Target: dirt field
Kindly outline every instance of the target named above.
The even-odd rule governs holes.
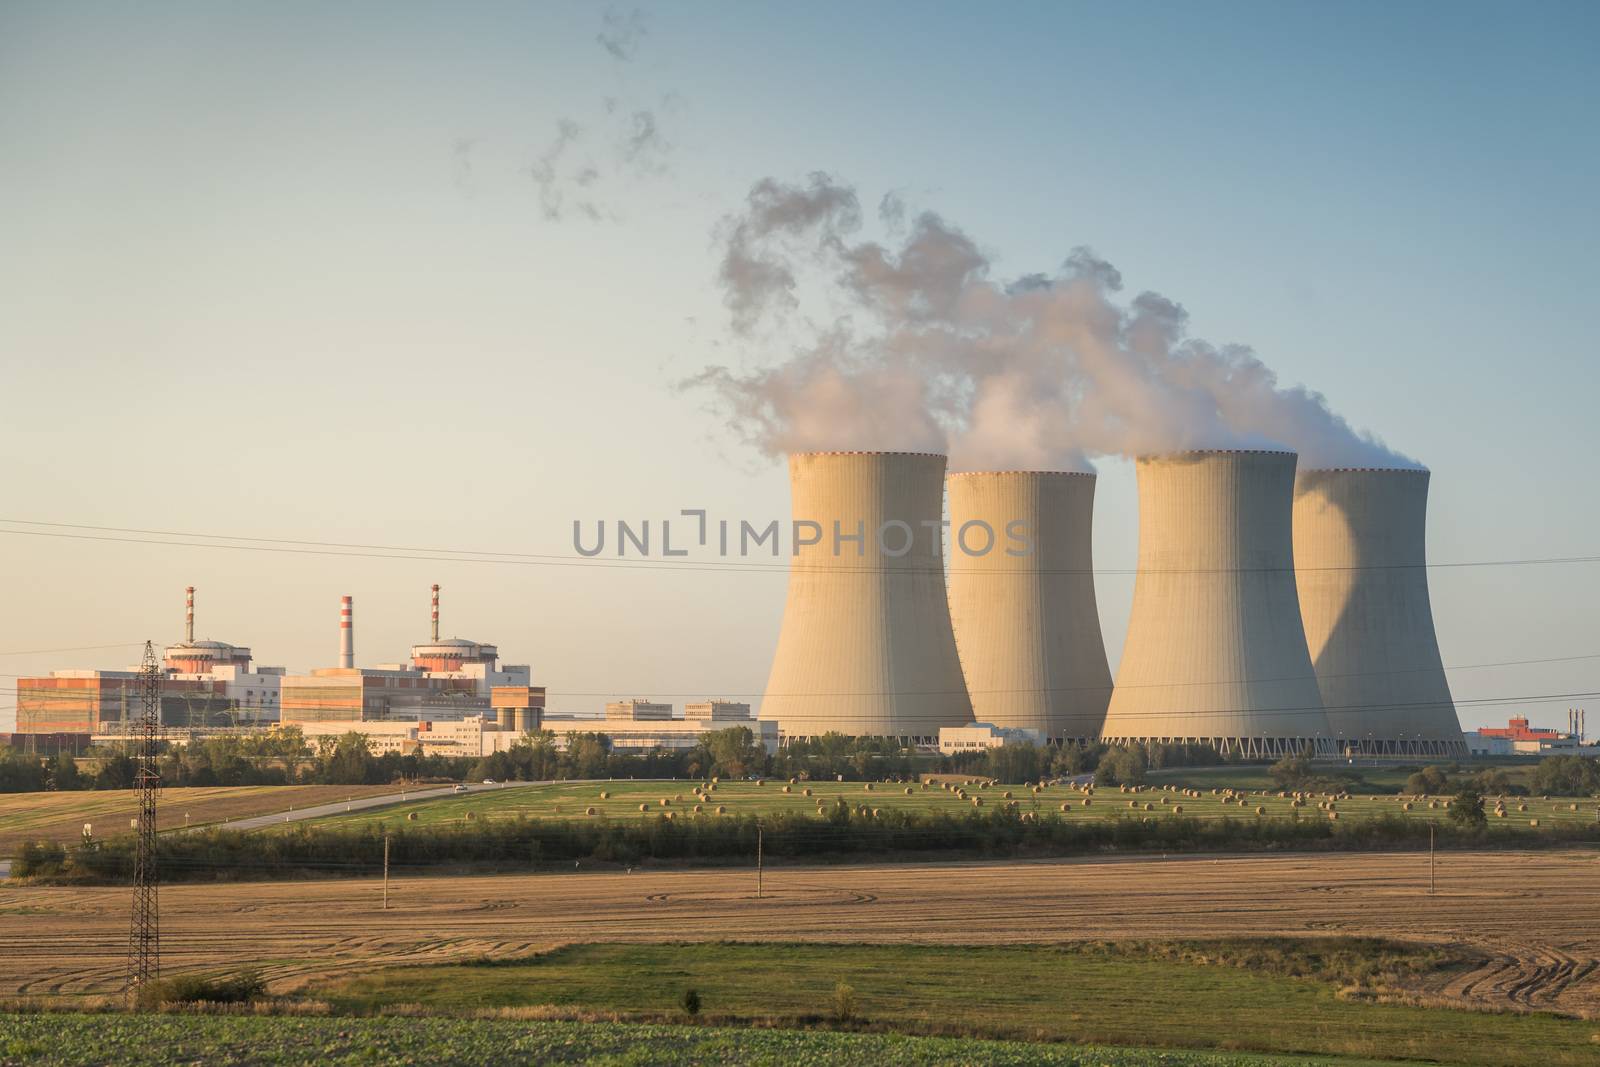
[[[349,972],[365,961],[401,962],[521,954],[568,942],[720,939],[976,943],[1027,943],[1092,938],[1155,938],[1315,934],[1369,934],[1396,938],[1471,943],[1492,955],[1485,968],[1426,993],[1482,1005],[1547,1008],[1600,1017],[1600,856],[1592,852],[1441,853],[1435,894],[1427,894],[1427,857],[1416,853],[1105,859],[1027,863],[776,868],[765,873],[766,898],[756,900],[753,870],[407,878],[390,882],[391,911],[382,913],[377,880],[168,887],[161,895],[164,965],[169,971],[263,963],[275,989],[293,989],[311,975]],[[118,988],[124,963],[128,900],[127,890],[0,886],[0,995],[106,993]]]
[[[84,822],[91,823],[97,836],[125,832],[137,811],[133,790],[90,791],[0,794],[0,857],[9,856],[18,844],[27,839],[79,840]],[[261,815],[356,797],[400,793],[400,786],[249,786],[218,788],[175,788],[163,790],[158,811],[159,827],[164,830],[185,825],[186,816],[190,825]]]

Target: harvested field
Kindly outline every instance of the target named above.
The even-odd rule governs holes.
[[[9,856],[22,841],[33,839],[73,841],[80,839],[83,823],[91,823],[97,836],[124,833],[138,810],[133,790],[86,791],[0,794],[0,857]],[[163,790],[158,811],[159,827],[164,830],[185,825],[185,817],[193,825],[268,814],[346,799],[400,793],[402,787],[391,785],[373,786],[307,785],[291,786],[184,787]]]
[[[486,955],[520,955],[566,943],[604,941],[773,940],[839,942],[1033,943],[1088,939],[1156,939],[1345,934],[1473,945],[1489,958],[1481,968],[1420,992],[1444,1003],[1600,1016],[1600,854],[1590,851],[1441,853],[1434,895],[1427,890],[1427,856],[1415,853],[1097,859],[1052,862],[783,868],[766,872],[764,899],[755,899],[753,871],[708,870],[406,878],[391,881],[389,913],[381,912],[378,880],[171,886],[161,893],[165,966],[169,971],[262,964],[276,991],[292,990],[314,976],[352,972],[366,964],[457,960]],[[125,889],[0,886],[0,995],[105,994],[119,987],[124,962],[128,900]]]

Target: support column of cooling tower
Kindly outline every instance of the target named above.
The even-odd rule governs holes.
[[[344,595],[341,599],[340,620],[340,643],[339,666],[343,668],[354,668],[353,639],[353,597]]]
[[[775,719],[785,738],[815,737],[828,732],[907,739],[909,743],[936,743],[939,728],[971,722],[972,714],[951,630],[940,537],[945,456],[908,453],[831,452],[793,454],[789,460],[796,539],[781,630],[761,710],[762,718]]]
[[[1099,737],[1111,694],[1111,680],[1101,632],[1092,572],[1092,511],[1096,477],[1088,472],[959,472],[947,478],[951,533],[949,598],[953,629],[976,720],[997,725],[1039,730],[1052,741],[1088,741]],[[1018,530],[1028,543],[1023,548],[1010,532]]]
[[[1127,637],[1103,732],[1109,742],[1201,743],[1250,757],[1274,758],[1310,747],[1320,756],[1336,754],[1308,650],[1296,591],[1291,526],[1296,456],[1290,452],[1236,450],[1193,452],[1140,458],[1137,463],[1140,509],[1138,569]]]
[[[1425,553],[1426,504],[1430,475],[1425,469],[1319,469],[1302,471],[1297,478],[1293,525],[1295,561],[1303,622],[1330,728],[1346,750],[1362,755],[1466,757],[1468,753],[1443,667],[1432,618]]]

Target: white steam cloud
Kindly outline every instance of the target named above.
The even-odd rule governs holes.
[[[889,245],[858,238],[864,220],[856,191],[819,173],[801,184],[758,181],[741,212],[719,226],[720,282],[733,333],[746,344],[800,330],[803,339],[781,364],[745,373],[714,365],[682,385],[707,390],[741,436],[770,456],[800,450],[869,449],[949,450],[953,469],[1087,469],[1092,458],[1204,448],[1287,447],[1299,452],[1302,466],[1418,466],[1331,411],[1322,396],[1301,387],[1281,388],[1273,371],[1243,345],[1215,346],[1187,335],[1187,314],[1180,305],[1149,291],[1122,302],[1120,272],[1085,248],[1074,249],[1057,271],[1004,282],[993,277],[990,259],[968,235],[931,212],[909,218],[899,197],[885,196],[878,211],[888,229],[901,235]],[[825,308],[826,325],[811,326],[800,311]]]

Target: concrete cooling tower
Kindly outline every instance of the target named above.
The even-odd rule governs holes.
[[[1091,533],[1095,476],[1087,473],[1006,471],[951,474],[947,480],[952,542],[949,578],[950,614],[975,718],[996,725],[1041,730],[1049,740],[1087,742],[1099,736],[1112,688],[1099,621],[1092,572]],[[1025,532],[1027,545],[1008,536],[1008,528]]]
[[[906,739],[906,743],[936,743],[939,727],[972,722],[972,713],[955,648],[946,596],[940,533],[945,456],[905,453],[828,452],[789,456],[795,544],[780,635],[760,715],[777,721],[785,739],[814,737],[827,732]]]
[[[1291,526],[1296,455],[1290,452],[1241,450],[1192,452],[1140,458],[1137,463],[1140,510],[1138,568],[1127,639],[1102,735],[1113,744],[1146,741],[1204,743],[1249,757],[1278,757],[1310,746],[1322,756],[1336,753],[1308,651],[1296,591]]]
[[[1301,471],[1297,479],[1293,518],[1294,552],[1302,619],[1331,731],[1348,753],[1364,755],[1466,757],[1467,751],[1441,660],[1432,618],[1425,558],[1425,527],[1429,472],[1415,469],[1322,469]]]

